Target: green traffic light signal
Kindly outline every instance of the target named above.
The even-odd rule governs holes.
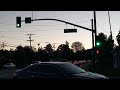
[[[21,24],[17,24],[17,27],[21,26],[19,25]]]
[[[100,42],[96,42],[96,45],[99,46],[101,45]]]
[[[16,17],[16,26],[17,28],[21,28],[21,17]]]

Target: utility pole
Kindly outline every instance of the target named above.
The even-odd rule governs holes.
[[[31,41],[35,41],[33,40],[31,40],[31,36],[36,34],[27,34],[25,35],[30,35],[29,40],[26,41],[30,41],[30,49],[31,47]]]
[[[95,45],[94,47],[95,43],[94,45],[95,39],[94,41],[95,35],[94,37],[95,33],[94,35],[94,28],[93,30],[94,25],[93,23],[93,19],[91,19],[91,24],[93,32],[92,30],[92,46],[93,50],[92,48],[92,53],[91,53],[93,57],[92,56],[93,62],[93,67],[95,71],[95,58],[96,60],[95,56],[95,52],[96,54],[95,49]]]
[[[94,31],[93,26],[94,28],[93,23],[93,19],[91,19],[91,23],[92,29],[93,30],[92,33],[92,47],[94,50]]]
[[[2,49],[6,46],[7,46],[8,43],[1,42],[3,43],[1,44],[0,44]]]
[[[1,48],[3,49],[5,47],[5,43],[3,42],[2,41]]]
[[[108,13],[109,21],[110,31],[111,37],[112,39],[112,35],[111,26],[110,17],[109,10]]]
[[[95,62],[97,58],[96,53],[96,38],[97,34],[96,23],[96,12],[94,10],[94,28],[95,40],[95,44],[94,53],[95,57],[94,62],[94,71],[95,69]]]
[[[96,24],[96,12],[94,10],[94,26],[95,34],[95,38],[97,35]],[[96,38],[95,41],[96,43]]]

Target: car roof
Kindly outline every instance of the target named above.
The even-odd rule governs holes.
[[[53,61],[64,62],[62,61],[66,62],[65,61],[67,62],[67,59],[59,58],[57,59],[52,59],[49,61]]]
[[[64,64],[69,62],[64,62],[54,61],[52,62],[46,62],[36,63],[34,63],[38,65],[39,64]],[[33,65],[34,65],[34,64],[33,63]]]

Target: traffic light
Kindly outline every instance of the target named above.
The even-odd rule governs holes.
[[[97,48],[101,48],[103,44],[103,41],[99,38],[101,37],[96,36],[96,40],[95,47]]]
[[[21,28],[21,17],[16,17],[16,26],[17,28]]]
[[[25,19],[25,23],[31,23],[31,17],[26,17]]]
[[[96,48],[95,52],[97,56],[101,55],[101,52],[103,47],[103,43],[102,39],[98,36],[96,36],[95,48]]]
[[[97,55],[100,54],[100,50],[96,50],[96,53]]]
[[[101,42],[100,41],[96,41],[96,47],[100,47],[101,46]]]

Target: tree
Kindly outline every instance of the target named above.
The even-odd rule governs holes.
[[[71,60],[73,57],[73,52],[69,47],[69,46],[65,44],[60,44],[62,45],[59,45],[56,51],[56,52],[58,56],[58,58],[63,58],[69,60]]]
[[[83,46],[82,42],[73,42],[71,46],[71,48],[72,48],[74,52],[85,50],[84,46]]]
[[[64,43],[69,46],[69,42],[67,41]]]
[[[114,46],[115,46],[114,41],[111,34],[110,36],[109,34],[108,40],[107,38],[107,42],[106,49],[107,47],[109,51],[112,51]]]
[[[119,32],[117,36],[116,37],[118,45],[120,46],[120,29]]]
[[[35,59],[35,49],[33,46],[32,48],[28,46],[22,47],[23,46],[20,46],[16,47],[16,49],[14,53],[13,54],[14,58],[13,56],[14,60],[12,61],[15,63],[17,67],[24,67],[30,65]]]
[[[51,44],[47,44],[45,48],[44,46],[45,49],[44,50],[48,53],[52,53],[53,52],[52,45]]]

